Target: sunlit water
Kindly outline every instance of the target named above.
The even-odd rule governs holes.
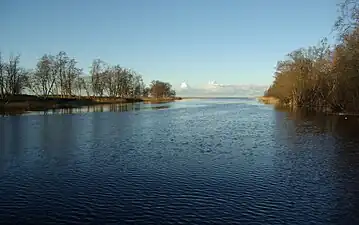
[[[289,113],[275,110],[270,106],[258,104],[255,100],[241,99],[191,100],[162,104],[145,104],[102,106],[86,108],[0,117],[0,224],[165,224],[359,224],[359,128],[357,118],[328,117]]]

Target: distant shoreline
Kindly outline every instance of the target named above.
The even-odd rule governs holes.
[[[239,97],[241,96],[235,97],[227,97],[223,96],[225,97],[181,97],[183,100],[188,99],[256,99],[259,97]]]
[[[5,99],[0,99],[0,114],[5,114],[20,113],[30,111],[45,111],[53,109],[77,108],[85,106],[97,105],[106,104],[126,104],[131,103],[142,102],[146,104],[151,104],[170,102],[183,99],[181,97],[163,98],[140,97],[136,98],[103,97],[91,96],[68,96],[64,97],[58,96],[50,96],[46,98],[40,96],[28,95],[15,95],[13,96],[9,96]]]
[[[11,96],[7,96],[6,99],[0,99],[0,115],[13,114],[20,114],[25,112],[40,111],[44,111],[56,109],[61,109],[78,108],[88,106],[98,105],[117,104],[129,104],[138,102],[142,102],[145,104],[155,104],[166,103],[180,100],[211,99],[256,99],[256,97],[187,97],[156,98],[148,97],[129,98],[113,97],[84,96],[66,96],[62,97],[58,95],[50,96],[46,98],[42,96],[28,95],[13,95]]]

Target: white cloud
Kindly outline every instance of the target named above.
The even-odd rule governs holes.
[[[189,87],[187,83],[186,82],[182,82],[180,86],[181,89],[188,89]]]
[[[186,88],[181,88],[185,85],[181,84],[180,88],[176,90],[178,96],[189,97],[193,96],[194,97],[254,97],[263,95],[264,91],[268,88],[268,85],[244,85],[224,84],[220,84],[215,81],[210,81],[202,87],[194,88],[190,88],[186,82]]]

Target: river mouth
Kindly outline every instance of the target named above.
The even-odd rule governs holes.
[[[35,112],[14,116],[0,117],[0,179],[0,219],[1,224],[26,224],[30,223],[83,224],[166,224],[171,223],[204,224],[306,224],[311,221],[315,224],[358,224],[359,176],[359,135],[357,131],[358,124],[352,118],[313,116],[276,110],[271,106],[259,104],[254,100],[205,99],[156,104],[104,105],[99,108],[75,109],[70,112]]]

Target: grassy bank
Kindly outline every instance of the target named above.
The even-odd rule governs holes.
[[[140,102],[149,103],[160,103],[173,101],[182,99],[180,97],[172,98],[123,98],[101,97],[96,97],[92,96],[88,97],[82,96],[81,97],[75,96],[72,97],[50,96],[46,98],[30,95],[16,95],[14,96],[7,96],[6,99],[0,99],[0,114],[19,113],[29,111],[44,111],[52,109],[73,108],[102,104],[120,104]]]

